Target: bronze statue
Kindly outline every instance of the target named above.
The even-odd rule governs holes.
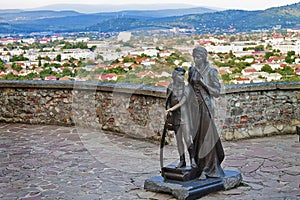
[[[184,143],[186,144],[189,153],[191,166],[193,168],[198,168],[195,159],[195,153],[193,141],[193,137],[191,129],[191,119],[190,115],[191,113],[189,109],[189,100],[191,91],[189,87],[185,85],[184,79],[185,71],[183,68],[175,68],[172,73],[172,78],[173,82],[169,85],[167,89],[166,110],[165,114],[172,127],[172,130],[174,130],[176,136],[177,146],[180,158],[180,161],[176,168],[181,168],[186,166],[185,154],[184,147]]]
[[[161,147],[160,145],[161,176],[150,178],[145,181],[144,188],[156,192],[161,192],[170,193],[180,199],[194,199],[199,198],[207,194],[221,190],[234,188],[241,183],[242,177],[239,172],[228,170],[223,171],[221,164],[224,159],[224,152],[214,120],[213,98],[220,96],[221,85],[219,81],[217,70],[211,67],[207,59],[208,55],[206,49],[202,47],[197,47],[193,49],[193,55],[195,66],[189,68],[188,79],[188,83],[185,85],[184,78],[185,70],[180,68],[175,68],[172,74],[173,81],[167,89],[166,108],[166,121],[162,134]],[[175,131],[180,159],[179,165],[171,164],[163,166],[163,150],[167,129]],[[190,154],[191,167],[187,166],[184,155],[184,144],[186,144]]]
[[[198,174],[200,174],[200,179],[204,179],[210,177],[223,177],[224,175],[223,169],[220,167],[221,163],[224,159],[224,152],[217,130],[214,120],[214,110],[212,102],[213,97],[218,97],[220,94],[221,85],[219,81],[217,70],[211,67],[208,61],[207,56],[207,52],[205,48],[200,46],[193,49],[193,57],[195,66],[189,68],[188,77],[188,81],[195,93],[198,104],[198,110],[193,109],[193,112],[199,112],[199,117],[197,119],[193,118],[194,123],[198,123],[198,127],[196,130],[195,137],[193,141],[195,148],[195,158],[198,168]],[[198,122],[194,121],[198,120]]]

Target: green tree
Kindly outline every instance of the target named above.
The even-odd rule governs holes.
[[[44,60],[45,59],[47,61],[51,61],[50,57],[49,56],[45,56]]]
[[[72,76],[72,73],[68,68],[64,68],[62,72],[62,76]]]
[[[18,80],[18,76],[16,76],[11,72],[7,74],[4,78],[6,80]]]
[[[95,51],[97,47],[98,46],[93,45],[90,49],[91,51]]]
[[[295,55],[295,51],[288,51],[287,54],[287,56],[291,57]]]
[[[55,73],[50,69],[49,68],[47,69],[42,70],[39,74],[42,79],[45,79],[46,76],[50,76],[55,75],[57,74]]]
[[[274,55],[274,52],[266,52],[264,58],[266,60],[268,60],[270,57]]]
[[[295,75],[295,73],[294,69],[293,69],[289,66],[284,67],[282,70],[279,71],[280,74],[285,75]]]
[[[255,52],[260,51],[264,51],[264,45],[259,45],[254,47],[254,51],[257,51]]]
[[[112,68],[104,71],[103,74],[115,73],[116,74],[125,74],[126,72],[124,68],[119,66],[116,68]]]
[[[236,37],[235,36],[231,36],[230,38],[230,42],[234,42],[236,39]]]
[[[123,60],[124,63],[133,62],[134,62],[136,61],[132,58],[124,57]]]
[[[4,63],[0,58],[0,70],[5,72],[6,70],[6,66],[5,68]]]
[[[221,77],[222,80],[226,83],[230,82],[231,78],[230,79],[230,74],[222,74]]]
[[[266,64],[261,68],[261,70],[262,72],[273,73],[274,71],[271,67],[270,65]]]
[[[81,42],[77,42],[79,43],[72,44],[68,42],[65,42],[65,45],[61,48],[64,49],[75,49],[79,48],[82,49],[88,49],[87,43]]]
[[[286,56],[285,58],[285,62],[289,64],[291,64],[296,60],[290,56]]]
[[[60,62],[61,62],[61,54],[59,54],[56,56],[56,60]]]
[[[70,63],[73,63],[76,59],[73,57],[72,56],[69,60]]]
[[[27,58],[23,56],[25,55],[21,54],[19,56],[15,55],[10,59],[10,62],[22,61],[26,61],[30,59]]]
[[[229,57],[232,58],[233,58],[233,53],[231,49],[229,52]]]
[[[103,56],[99,54],[96,56],[96,59],[99,59],[104,60]]]
[[[25,76],[19,78],[22,80],[32,80],[37,77],[39,76],[35,73],[30,73]]]
[[[18,71],[19,73],[22,69],[23,68],[15,63],[12,64],[12,69]]]

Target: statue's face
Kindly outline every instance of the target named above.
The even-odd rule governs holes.
[[[195,54],[194,54],[193,58],[194,56],[194,59],[195,65],[199,67],[203,66],[206,62],[206,58],[203,54],[199,53]]]
[[[175,83],[184,83],[184,73],[180,72],[173,72],[172,77]]]
[[[179,74],[177,74],[174,78],[174,82],[179,83],[183,83],[184,81],[184,76]]]

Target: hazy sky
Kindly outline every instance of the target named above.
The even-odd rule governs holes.
[[[75,3],[84,4],[146,4],[169,3],[189,4],[193,5],[211,7],[230,9],[256,10],[262,10],[267,8],[286,5],[296,3],[300,1],[300,0],[186,0],[182,1],[176,0],[147,0],[143,1],[137,0],[126,0],[122,1],[112,0],[106,1],[108,0],[1,0],[0,9],[23,9],[34,8],[52,4],[68,3],[71,4]]]

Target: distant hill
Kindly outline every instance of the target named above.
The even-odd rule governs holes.
[[[103,23],[106,27],[105,20],[127,21],[131,18],[140,20],[140,25],[146,19],[161,18],[173,16],[181,16],[187,14],[200,13],[215,12],[215,10],[200,7],[198,8],[165,9],[163,10],[126,10],[115,12],[109,12],[91,13],[87,14],[69,10],[58,11],[48,10],[27,11],[17,10],[0,10],[0,33],[34,32],[45,31],[61,32],[66,31],[81,31],[90,30],[94,26],[97,30],[101,29],[105,30],[105,27],[96,27],[96,25]],[[140,27],[138,27],[126,24],[122,24],[122,26],[127,26],[135,29]],[[112,31],[118,31],[118,29],[109,29]]]
[[[182,24],[184,24],[187,26],[192,26],[196,27],[203,32],[209,32],[213,33],[218,32],[223,32],[230,29],[236,29],[236,32],[248,31],[262,29],[273,29],[271,28],[277,25],[281,25],[283,29],[284,28],[293,28],[297,27],[300,23],[300,3],[296,3],[288,6],[276,7],[264,10],[254,11],[233,10],[229,10],[218,12],[192,15],[177,17],[168,21],[170,23],[174,26]]]
[[[57,11],[45,10],[33,11],[13,10],[1,10],[0,8],[0,22],[9,22],[16,23],[24,21],[29,21],[42,19],[53,18],[57,18],[71,16],[77,16],[82,14],[74,11]]]
[[[187,28],[194,27],[198,33],[213,33],[215,34],[234,31],[237,32],[245,32],[253,30],[258,30],[265,29],[270,30],[275,26],[279,25],[283,28],[294,28],[300,26],[300,3],[296,3],[288,6],[277,7],[264,10],[253,11],[235,10],[229,10],[187,15],[179,16],[165,17],[153,19],[138,19],[133,20],[126,17],[118,19],[109,19],[92,26],[88,30],[98,30],[99,28],[104,31],[112,31],[114,25],[118,25],[118,30],[127,30],[134,29],[134,27],[141,27],[148,28],[152,27],[169,28],[176,27]]]
[[[294,28],[300,26],[300,3],[290,5],[255,11],[233,10],[218,11],[206,8],[199,7],[195,8],[166,9],[156,10],[124,10],[116,12],[82,13],[74,11],[62,11],[40,10],[36,11],[4,10],[0,10],[0,33],[23,33],[47,31],[57,32],[80,31],[101,31],[105,32],[112,31],[125,31],[145,29],[163,28],[167,29],[172,27],[189,28],[193,27],[198,33],[223,33],[235,31],[236,32],[242,32],[261,29],[271,29],[278,24],[283,28]]]
[[[104,4],[54,4],[37,8],[31,10],[53,10],[58,11],[69,10],[73,10],[82,13],[90,13],[109,12],[117,12],[127,10],[136,10],[134,11],[143,10],[172,10],[179,9],[177,10],[183,9],[194,8],[195,6],[188,4],[171,4],[162,3],[158,4],[119,4],[121,5]],[[218,9],[201,8],[204,9],[212,10],[216,10]],[[184,13],[186,14],[190,14],[192,13]]]

